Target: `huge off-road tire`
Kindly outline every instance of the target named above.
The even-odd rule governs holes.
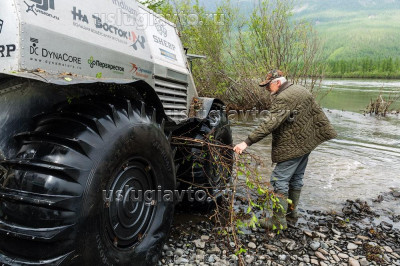
[[[154,110],[147,110],[144,104],[130,102],[122,99],[93,99],[80,100],[58,107],[53,113],[42,115],[36,119],[36,127],[33,131],[16,135],[22,145],[15,158],[0,163],[8,171],[0,183],[0,262],[12,265],[19,264],[42,265],[156,265],[173,219],[174,205],[173,201],[145,201],[133,202],[130,198],[133,190],[152,191],[175,190],[175,168],[170,143],[164,132],[163,121],[157,121]]]

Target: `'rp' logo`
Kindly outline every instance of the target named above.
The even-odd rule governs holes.
[[[42,11],[47,11],[49,8],[54,10],[55,9],[54,0],[30,0],[35,3],[36,3],[36,7],[39,9],[44,10]]]
[[[1,35],[3,24],[3,20],[0,19],[0,33]]]

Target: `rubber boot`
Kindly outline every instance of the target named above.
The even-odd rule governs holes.
[[[287,197],[283,196],[277,196],[278,200],[279,198],[279,205],[283,206],[282,207],[282,208],[279,207],[273,210],[273,214],[271,218],[267,219],[261,219],[259,222],[261,226],[262,227],[268,230],[272,230],[275,228],[278,230],[286,230],[287,228],[286,214],[288,207]]]
[[[299,217],[298,213],[297,208],[300,198],[301,192],[301,188],[300,190],[296,190],[290,189],[289,192],[289,198],[292,202],[293,203],[289,204],[287,216],[286,217],[289,223],[294,224],[296,223]]]

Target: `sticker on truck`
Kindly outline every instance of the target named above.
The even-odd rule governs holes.
[[[38,38],[31,37],[30,40],[31,45],[29,50],[30,52],[30,61],[33,61],[50,65],[57,65],[70,68],[77,69],[82,69],[80,65],[82,64],[82,58],[71,54],[65,51],[57,51],[50,48],[41,46]]]
[[[56,20],[60,20],[60,18],[52,13],[55,9],[55,0],[27,0],[23,2],[26,6],[26,11],[24,12],[37,16],[39,15],[43,15]]]
[[[6,44],[4,45],[0,45],[0,58],[9,57],[13,56],[12,55],[16,50],[16,45],[14,44]]]

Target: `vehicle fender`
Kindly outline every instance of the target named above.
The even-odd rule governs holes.
[[[129,99],[133,99],[145,102],[147,107],[156,109],[158,119],[164,118],[168,123],[174,123],[170,118],[166,116],[162,103],[154,89],[146,81],[137,80],[95,79],[73,77],[61,78],[58,76],[50,77],[37,75],[36,79],[28,76],[4,75],[0,75],[0,124],[1,128],[0,141],[0,160],[8,158],[16,152],[17,143],[13,136],[20,132],[29,131],[33,124],[33,118],[43,113],[51,112],[56,105],[66,101],[70,102],[79,97],[94,95],[106,95],[123,97]]]

